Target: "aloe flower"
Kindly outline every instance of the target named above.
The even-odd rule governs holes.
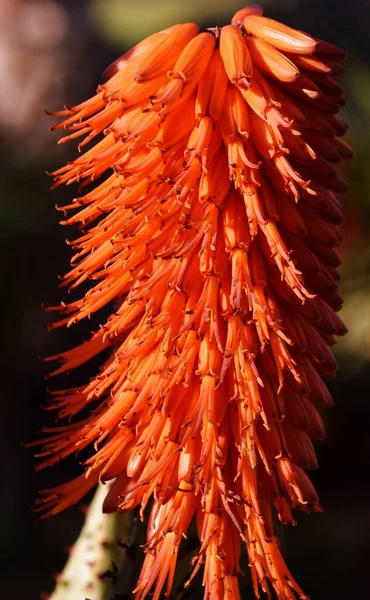
[[[205,599],[239,599],[240,548],[246,546],[256,597],[261,590],[282,600],[306,597],[284,563],[274,531],[274,514],[284,523],[295,524],[294,510],[321,511],[318,497],[305,471],[318,466],[312,440],[325,435],[319,411],[333,402],[322,379],[332,378],[338,368],[329,347],[346,330],[336,313],[343,304],[337,288],[342,212],[338,195],[348,189],[332,165],[353,154],[342,138],[347,126],[336,114],[346,101],[335,78],[343,74],[343,50],[265,17],[256,6],[239,11],[228,26],[201,31],[195,23],[177,25],[148,37],[110,66],[94,97],[79,105],[53,114],[62,119],[53,129],[64,128],[68,133],[59,143],[78,138],[80,156],[54,173],[55,185],[80,183],[80,194],[63,210],[69,214],[64,225],[80,225],[83,233],[71,244],[76,253],[62,283],[71,290],[88,281],[91,287],[80,299],[52,308],[62,314],[55,327],[77,324],[108,305],[111,315],[84,343],[49,359],[61,361],[53,376],[70,371],[110,348],[110,355],[95,378],[77,388],[54,392],[50,406],[62,423],[46,431],[40,469],[87,448],[92,451],[79,478],[44,492],[38,508],[49,516],[73,505],[99,482],[112,482],[102,507],[108,512],[150,508],[144,563],[134,596],[137,600],[171,593],[180,543],[195,518],[200,542],[189,582],[202,568]]]

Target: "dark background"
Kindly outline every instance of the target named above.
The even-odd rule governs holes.
[[[59,226],[54,204],[62,204],[73,197],[71,188],[49,192],[50,179],[43,174],[75,156],[75,147],[56,145],[57,135],[46,132],[53,121],[42,112],[45,107],[55,111],[65,103],[72,105],[92,95],[105,67],[128,47],[151,32],[188,19],[208,26],[225,23],[246,1],[169,0],[147,1],[129,0],[0,0],[0,164],[1,190],[0,209],[2,349],[2,377],[0,518],[1,599],[38,600],[40,592],[53,590],[52,573],[60,570],[65,559],[65,549],[76,537],[83,517],[77,508],[40,524],[31,510],[39,488],[62,482],[77,471],[73,460],[39,475],[34,473],[32,452],[21,447],[21,442],[33,440],[46,418],[40,407],[46,400],[44,376],[48,369],[38,358],[71,346],[83,336],[83,327],[47,334],[48,317],[39,305],[58,303],[64,295],[58,288],[57,275],[67,270],[71,253],[63,241],[74,234]],[[370,542],[369,486],[370,444],[369,428],[370,336],[370,248],[367,240],[370,228],[370,133],[369,0],[264,0],[265,14],[349,49],[348,74],[344,81],[349,102],[344,117],[352,125],[347,139],[355,148],[356,160],[344,169],[352,189],[345,199],[346,214],[342,292],[347,305],[342,314],[351,332],[337,346],[340,375],[330,386],[337,406],[326,413],[327,438],[317,449],[321,469],[312,475],[325,511],[324,515],[298,516],[299,527],[284,530],[282,542],[290,569],[313,600],[368,598],[368,566],[364,559]]]

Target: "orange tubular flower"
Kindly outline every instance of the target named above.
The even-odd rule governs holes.
[[[74,369],[110,347],[112,352],[96,377],[82,387],[54,393],[51,409],[72,422],[47,431],[40,469],[87,447],[95,448],[81,477],[44,494],[39,506],[50,516],[80,500],[99,480],[112,482],[105,501],[105,511],[125,511],[151,503],[144,564],[135,592],[137,600],[171,591],[179,546],[194,517],[201,542],[189,583],[201,567],[204,571],[205,599],[240,598],[238,584],[240,544],[246,545],[255,593],[275,591],[278,599],[306,598],[284,563],[274,531],[273,511],[283,523],[294,523],[292,509],[321,511],[317,495],[304,470],[318,466],[311,438],[322,438],[324,431],[318,410],[332,403],[322,379],[334,376],[337,367],[329,346],[346,330],[336,314],[342,302],[337,290],[339,260],[336,248],[341,239],[342,212],[337,195],[347,189],[331,164],[351,156],[351,149],[340,139],[347,127],[337,114],[344,101],[341,88],[332,78],[342,73],[343,50],[262,16],[262,10],[253,6],[236,14],[230,25],[201,32],[195,24],[176,25],[143,41],[107,69],[107,80],[92,99],[54,115],[64,118],[56,127],[69,131],[60,143],[83,136],[79,150],[101,133],[96,144],[54,174],[55,185],[100,181],[63,210],[79,209],[62,224],[82,224],[84,232],[73,244],[76,254],[63,283],[73,289],[88,279],[92,285],[82,298],[55,308],[63,317],[53,326],[74,325],[114,301],[111,316],[85,343],[50,359],[62,360],[54,375]],[[73,420],[83,408],[86,415],[82,422]]]

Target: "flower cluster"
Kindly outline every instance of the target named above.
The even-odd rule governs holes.
[[[200,541],[192,576],[204,567],[205,599],[240,598],[238,584],[240,545],[246,544],[256,597],[260,589],[283,600],[305,597],[283,560],[274,532],[273,511],[283,523],[295,523],[291,509],[321,511],[317,495],[305,471],[318,465],[311,439],[324,437],[323,424],[318,410],[332,403],[322,379],[334,376],[337,366],[329,348],[346,330],[336,314],[342,302],[337,290],[341,213],[337,195],[347,190],[332,164],[351,156],[351,150],[341,138],[347,127],[337,114],[344,102],[343,91],[334,78],[343,74],[343,50],[267,18],[254,5],[237,13],[229,26],[202,31],[193,23],[177,25],[149,37],[111,65],[94,98],[54,115],[64,118],[56,127],[69,131],[59,142],[82,137],[79,157],[54,173],[55,186],[79,182],[83,191],[65,210],[79,210],[62,223],[82,225],[83,233],[73,244],[76,254],[63,283],[72,289],[89,280],[92,287],[78,300],[54,308],[63,314],[55,326],[76,324],[112,302],[110,318],[81,345],[53,358],[62,360],[54,375],[74,369],[110,347],[112,351],[97,376],[81,387],[53,393],[51,407],[71,423],[48,430],[40,468],[89,447],[94,449],[82,476],[44,494],[39,506],[50,516],[80,500],[99,481],[113,481],[104,502],[105,511],[126,511],[151,504],[143,569],[135,591],[137,600],[171,591],[180,543],[195,517]],[[76,415],[91,404],[90,415],[78,422]],[[84,147],[97,137],[97,144]]]

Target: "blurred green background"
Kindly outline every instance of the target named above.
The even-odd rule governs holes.
[[[0,508],[1,598],[16,600],[38,600],[41,591],[50,592],[53,587],[52,573],[60,570],[65,559],[65,548],[75,540],[83,514],[76,508],[46,523],[38,523],[31,510],[38,488],[56,484],[77,472],[74,459],[50,471],[35,476],[31,452],[21,448],[21,441],[32,440],[46,419],[39,406],[47,401],[44,379],[46,368],[37,358],[71,346],[87,332],[86,325],[47,335],[48,318],[39,305],[58,303],[63,295],[57,288],[57,275],[66,272],[71,254],[63,241],[73,233],[60,227],[54,205],[70,201],[73,192],[68,188],[49,193],[50,179],[44,174],[76,156],[74,146],[56,146],[58,136],[47,131],[52,122],[42,109],[58,110],[64,103],[72,105],[92,95],[106,66],[135,42],[154,31],[182,21],[196,21],[203,26],[221,25],[248,2],[233,0],[0,0],[0,110],[1,198],[0,202],[3,360],[1,437],[2,453],[2,484],[0,488]],[[364,561],[370,540],[369,486],[370,446],[369,426],[370,352],[370,164],[370,77],[370,0],[263,0],[264,13],[349,49],[348,70],[344,83],[349,101],[343,116],[352,125],[347,138],[356,151],[355,161],[342,167],[352,189],[344,199],[346,216],[341,289],[345,299],[344,319],[350,332],[336,347],[341,373],[330,385],[337,406],[325,415],[328,437],[318,448],[320,470],[312,475],[325,509],[324,515],[298,516],[299,527],[284,530],[281,541],[292,572],[314,600],[366,598],[368,564]]]

